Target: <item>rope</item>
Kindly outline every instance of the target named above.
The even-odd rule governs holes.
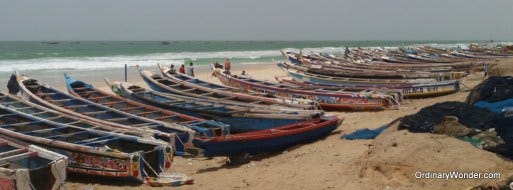
[[[148,165],[150,164],[145,160],[143,156],[141,154],[141,159],[145,164],[145,166],[146,164],[148,168],[157,176],[159,176],[157,172],[150,166],[152,165]],[[144,172],[144,169],[143,170]]]

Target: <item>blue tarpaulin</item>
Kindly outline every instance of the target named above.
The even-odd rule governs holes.
[[[376,138],[379,134],[387,128],[389,127],[389,125],[385,125],[373,130],[367,128],[358,130],[354,132],[349,134],[345,134],[341,136],[341,138],[350,140],[367,139],[372,139]]]
[[[512,98],[504,100],[495,102],[493,102],[479,101],[474,104],[474,106],[485,108],[495,113],[501,113],[505,108],[513,106],[513,98]]]

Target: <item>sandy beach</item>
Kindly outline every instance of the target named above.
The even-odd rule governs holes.
[[[250,162],[234,166],[226,163],[227,158],[217,157],[212,159],[202,158],[187,158],[175,157],[173,171],[183,173],[194,179],[194,184],[177,187],[175,189],[463,189],[482,184],[494,184],[505,181],[512,175],[513,163],[490,152],[476,148],[466,142],[444,135],[410,133],[405,131],[397,131],[391,128],[373,140],[342,140],[339,135],[365,128],[375,129],[400,117],[415,113],[422,108],[439,102],[450,101],[464,101],[470,89],[483,80],[483,72],[477,72],[462,80],[462,91],[450,95],[432,98],[405,100],[399,109],[376,112],[327,112],[345,120],[330,136],[309,144],[299,145],[278,153],[253,157]],[[106,190],[129,189],[169,189],[169,187],[156,188],[143,184],[134,184],[87,178],[70,177],[66,185],[66,189],[91,189]],[[465,180],[415,179],[415,172],[427,172],[425,171],[500,172],[500,179],[469,179]],[[272,64],[249,64],[247,65],[234,65],[233,72],[238,73],[244,70],[255,78],[273,81],[275,76],[286,75]],[[213,82],[219,83],[211,74],[207,67],[197,68],[197,77]],[[109,91],[99,75],[89,78],[77,77]],[[146,86],[133,70],[129,74],[129,81],[139,85]],[[513,64],[513,59],[494,62],[503,66]],[[123,74],[110,74],[111,80],[123,80]],[[63,83],[56,80],[48,83],[63,88]]]

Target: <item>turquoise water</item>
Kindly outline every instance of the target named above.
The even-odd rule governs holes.
[[[10,75],[15,71],[38,79],[48,84],[63,88],[63,72],[80,79],[103,84],[103,78],[108,77],[112,80],[124,80],[123,68],[126,64],[131,67],[128,69],[129,81],[141,81],[133,66],[140,65],[148,69],[156,70],[155,63],[180,65],[193,60],[197,66],[197,71],[208,70],[207,64],[217,61],[223,63],[225,58],[230,58],[233,64],[251,64],[272,63],[272,60],[284,60],[279,51],[279,49],[287,49],[298,52],[300,48],[306,53],[310,51],[337,52],[343,52],[345,46],[352,47],[383,47],[392,48],[400,46],[430,45],[440,47],[454,47],[458,45],[465,47],[468,43],[477,41],[184,41],[164,43],[155,41],[151,42],[141,41],[137,42],[121,41],[89,41],[85,42],[0,42],[0,89],[3,89]]]
[[[175,41],[168,42],[148,41],[97,41],[75,42],[0,42],[0,72],[26,71],[61,70],[86,70],[121,68],[125,64],[132,65],[152,66],[158,62],[166,65],[173,64],[179,65],[192,59],[196,64],[203,65],[217,61],[224,62],[224,58],[231,58],[233,63],[238,64],[270,62],[274,59],[283,59],[278,50],[288,48],[293,50],[341,52],[345,46],[352,47],[388,47],[409,46],[421,44],[426,44],[443,47],[453,47],[457,45],[466,45],[472,41]]]

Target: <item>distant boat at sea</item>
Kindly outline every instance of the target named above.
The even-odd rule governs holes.
[[[46,44],[55,45],[59,44],[61,42],[41,42],[42,44]]]

